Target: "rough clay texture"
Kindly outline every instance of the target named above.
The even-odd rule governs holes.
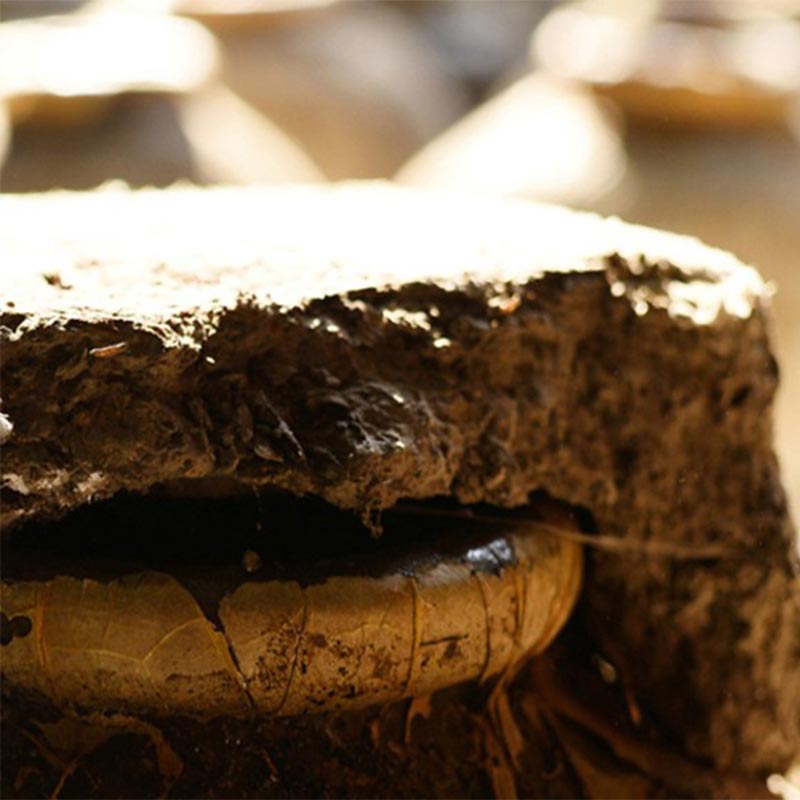
[[[791,566],[792,535],[772,449],[770,407],[778,379],[763,315],[767,294],[757,274],[728,255],[685,239],[547,207],[464,199],[368,185],[270,190],[188,190],[0,199],[0,259],[15,276],[2,301],[3,410],[13,426],[3,450],[3,520],[9,531],[26,519],[57,515],[88,500],[180,478],[230,475],[245,483],[313,493],[338,506],[360,510],[368,519],[400,498],[454,495],[459,501],[518,506],[536,489],[591,512],[600,533],[626,540],[630,550],[594,553],[583,597],[591,636],[646,708],[692,757],[754,773],[784,768],[800,747],[800,591]],[[652,542],[679,544],[681,557],[649,553]],[[709,542],[729,548],[728,554],[700,557]]]

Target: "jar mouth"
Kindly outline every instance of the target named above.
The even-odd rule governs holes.
[[[484,680],[543,650],[565,624],[579,594],[583,559],[581,546],[567,535],[579,527],[571,510],[551,502],[534,502],[514,512],[459,506],[444,499],[398,506],[383,513],[381,538],[375,538],[357,517],[314,499],[269,493],[261,497],[190,498],[167,495],[122,496],[78,510],[56,523],[24,525],[3,543],[3,671],[6,688],[42,694],[61,707],[94,712],[139,712],[201,716],[289,715],[358,708],[423,694],[468,680]]]

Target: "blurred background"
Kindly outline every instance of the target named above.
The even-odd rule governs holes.
[[[643,0],[557,3],[544,0],[431,0],[427,2],[283,0],[0,0],[0,192],[31,192],[55,188],[88,189],[113,179],[139,186],[189,181],[200,184],[338,180],[346,178],[390,178],[409,185],[445,186],[552,201],[694,235],[736,253],[774,283],[775,336],[783,375],[777,410],[777,445],[794,510],[800,509],[800,5],[800,0]]]

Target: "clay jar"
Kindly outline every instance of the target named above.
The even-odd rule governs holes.
[[[314,180],[321,176],[308,158],[285,134],[215,82],[219,59],[214,39],[197,23],[157,14],[109,11],[8,22],[0,28],[0,45],[4,66],[0,92],[11,119],[12,136],[2,174],[3,191],[41,191],[53,188],[88,189],[110,179],[121,179],[134,186],[166,186],[182,178],[198,182],[248,182],[256,180]],[[148,59],[141,58],[140,46],[148,42]]]

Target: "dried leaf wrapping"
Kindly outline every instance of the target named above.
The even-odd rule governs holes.
[[[494,572],[477,570],[468,552],[465,557],[379,577],[334,575],[319,583],[303,586],[295,581],[246,581],[224,597],[218,608],[220,631],[205,614],[191,592],[172,576],[151,571],[106,582],[62,576],[46,581],[4,581],[2,588],[3,614],[30,618],[30,634],[15,637],[3,647],[2,671],[6,687],[40,692],[62,707],[121,712],[180,713],[199,716],[264,714],[282,715],[360,707],[428,693],[459,682],[497,674],[526,653],[542,650],[564,623],[577,596],[582,568],[581,545],[536,530],[502,535],[517,558]]]

